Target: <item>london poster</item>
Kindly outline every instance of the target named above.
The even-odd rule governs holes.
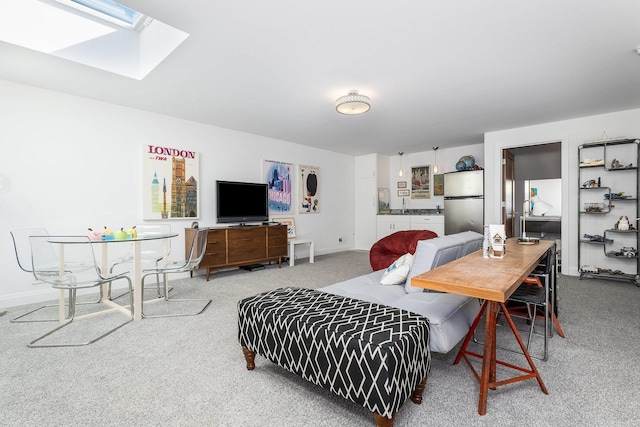
[[[166,147],[151,145],[143,145],[143,219],[148,220],[158,219],[199,218],[199,156],[197,152],[181,148]]]

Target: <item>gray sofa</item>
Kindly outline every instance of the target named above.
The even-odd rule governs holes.
[[[415,276],[480,249],[483,238],[482,234],[470,231],[419,241],[413,258],[413,262],[405,283],[393,285],[382,285],[380,282],[386,270],[380,270],[352,279],[319,289],[320,291],[403,309],[422,315],[430,321],[430,348],[432,352],[447,353],[467,334],[480,306],[477,299],[458,295],[425,290],[411,285],[411,278]]]

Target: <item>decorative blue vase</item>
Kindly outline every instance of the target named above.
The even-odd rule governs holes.
[[[467,170],[473,169],[473,168],[475,164],[475,158],[471,155],[464,155],[466,156],[462,156],[456,164],[456,168],[458,171]]]

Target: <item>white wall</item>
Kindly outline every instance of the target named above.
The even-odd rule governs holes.
[[[521,191],[526,195],[530,195],[530,189],[533,188],[537,189],[538,198],[552,207],[547,207],[548,211],[543,214],[546,216],[562,216],[562,179],[557,179],[526,180],[523,184],[524,189]],[[524,206],[520,211],[524,213]],[[535,201],[531,203],[535,205]]]
[[[561,141],[562,197],[562,269],[564,274],[578,275],[577,256],[577,216],[578,208],[577,204],[579,183],[578,178],[578,146],[587,141],[601,138],[605,131],[608,138],[622,136],[631,138],[640,137],[640,108],[625,111],[591,116],[489,133],[485,134],[485,186],[495,190],[486,192],[485,201],[485,220],[490,223],[501,223],[500,199],[501,179],[501,149]]]
[[[266,159],[320,167],[321,213],[305,215],[294,214],[298,236],[314,239],[317,254],[354,249],[353,157],[291,143],[117,106],[0,80],[0,172],[9,176],[13,184],[12,191],[0,196],[0,308],[54,298],[58,295],[45,285],[32,285],[32,277],[18,269],[9,232],[13,229],[43,227],[56,234],[84,234],[88,227],[100,229],[105,225],[116,230],[142,222],[141,193],[142,146],[148,144],[193,150],[200,153],[201,203],[200,225],[215,225],[215,179],[262,182],[262,161]],[[171,220],[171,226],[182,235],[172,240],[172,257],[183,256],[184,228],[192,224],[191,220]],[[295,253],[307,257],[308,249],[302,246]],[[344,243],[337,243],[340,236]]]

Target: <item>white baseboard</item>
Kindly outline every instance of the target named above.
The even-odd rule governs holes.
[[[57,301],[59,296],[59,289],[45,288],[43,289],[39,289],[5,295],[0,296],[0,311],[13,307],[30,304]],[[81,289],[76,293],[80,295],[88,294],[97,292],[96,289]],[[113,287],[114,290],[127,288],[125,284],[115,284],[115,281]]]

